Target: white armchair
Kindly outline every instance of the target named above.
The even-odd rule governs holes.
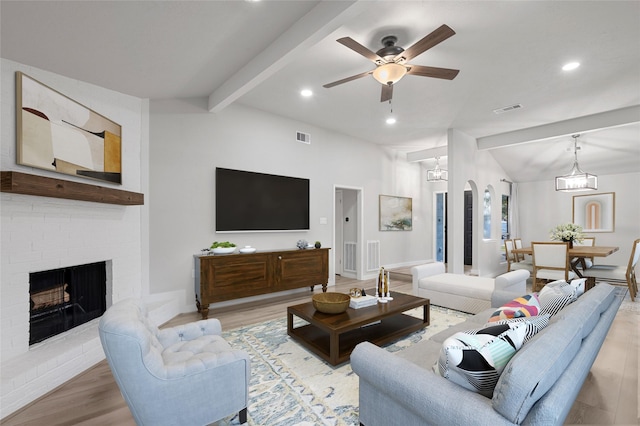
[[[221,336],[221,325],[217,319],[209,319],[160,330],[149,321],[146,306],[136,299],[127,299],[115,304],[106,311],[99,324],[99,335],[109,365],[122,394],[137,424],[154,426],[169,425],[203,425],[210,424],[234,413],[239,413],[241,423],[246,423],[250,372],[250,362],[248,354],[241,350],[234,350]]]

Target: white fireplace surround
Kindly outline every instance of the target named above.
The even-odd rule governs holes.
[[[143,297],[148,300],[148,274],[144,269],[146,231],[142,225],[148,213],[147,206],[126,206],[6,193],[0,194],[0,235],[2,247],[0,269],[0,357],[1,372],[0,419],[5,417],[89,368],[104,358],[97,331],[97,319],[29,347],[29,273],[107,260],[108,306],[126,297]],[[2,104],[0,125],[1,135],[1,171],[15,171],[92,184],[94,181],[16,165],[16,138],[15,71],[21,71],[122,125],[122,159],[123,185],[101,184],[108,187],[144,193],[146,186],[142,150],[148,150],[148,101],[115,92],[1,58],[2,72],[1,76]],[[159,320],[167,320],[160,315]]]

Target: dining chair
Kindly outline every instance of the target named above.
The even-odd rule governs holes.
[[[584,270],[592,267],[594,263],[594,257],[588,258],[573,258],[571,262],[572,266],[575,263],[578,267]],[[595,237],[585,237],[582,242],[574,241],[573,243],[574,247],[577,246],[586,246],[591,247],[595,246]]]
[[[517,255],[518,261],[522,262],[523,261],[529,264],[532,264],[531,255],[521,254]],[[523,248],[522,238],[515,238],[514,240],[513,238],[515,249],[519,249]]]
[[[589,279],[603,280],[612,284],[619,283],[624,283],[628,286],[631,299],[634,302],[638,291],[637,281],[635,271],[637,265],[640,257],[640,239],[636,239],[633,244],[631,254],[627,266],[609,265],[594,265],[583,272],[583,275]]]
[[[533,265],[524,261],[520,261],[516,253],[513,253],[514,245],[514,241],[509,239],[504,241],[505,251],[507,262],[507,272],[520,269],[529,271],[531,274],[533,271]]]
[[[533,282],[533,292],[539,291],[545,285],[542,281],[570,280],[577,277],[576,273],[571,270],[568,253],[569,247],[568,243],[562,242],[532,242]]]

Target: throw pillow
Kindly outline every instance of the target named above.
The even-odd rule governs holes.
[[[491,316],[487,322],[493,322],[505,319],[536,316],[540,310],[540,303],[536,294],[528,294],[517,298],[497,309]]]
[[[575,279],[570,282],[570,286],[574,287],[576,293],[576,297],[580,297],[585,291],[585,284],[587,279],[585,278],[581,278],[579,279]]]
[[[568,305],[577,300],[577,287],[575,287],[563,280],[555,281],[544,286],[538,295],[541,308],[540,313],[543,314],[547,313],[553,316]]]
[[[523,343],[527,342],[540,331],[546,327],[549,323],[550,317],[549,313],[537,316],[516,318],[500,320],[496,322],[488,323],[485,326],[507,325],[511,327],[524,322],[526,328],[524,341]]]
[[[450,337],[443,342],[438,362],[438,369],[441,376],[465,388],[491,398],[500,375],[507,364],[524,342],[526,327],[523,323],[514,325],[513,328],[507,324],[491,326],[473,333],[459,332]]]

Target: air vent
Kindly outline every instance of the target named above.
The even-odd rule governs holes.
[[[299,142],[307,144],[310,144],[310,134],[297,131],[296,134],[296,140]]]
[[[496,114],[500,114],[514,110],[523,108],[524,107],[520,104],[516,104],[509,106],[493,110],[494,113]]]

